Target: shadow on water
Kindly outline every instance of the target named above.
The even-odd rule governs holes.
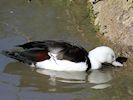
[[[125,76],[119,73],[125,68],[120,69],[116,69],[108,68],[106,69],[93,71],[88,73],[82,72],[59,72],[47,70],[42,70],[40,69],[34,70],[24,65],[2,55],[0,55],[0,100],[61,100],[105,100],[121,100],[132,100],[133,92],[133,79],[130,75]],[[96,37],[96,32],[93,25],[90,21],[90,16],[87,9],[88,8],[87,4],[87,0],[31,0],[31,2],[28,0],[11,0],[13,1],[5,0],[1,0],[0,3],[0,50],[11,50],[16,45],[24,43],[28,41],[37,40],[43,40],[47,39],[62,40],[71,42],[75,44],[81,45],[89,50],[98,45],[100,45],[99,41]]]

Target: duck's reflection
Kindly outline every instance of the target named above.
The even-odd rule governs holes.
[[[56,71],[50,70],[38,69],[37,71],[38,73],[50,76],[50,80],[53,81],[57,80],[55,81],[57,81],[69,83],[84,83],[87,81],[85,80],[87,75],[89,75],[85,72],[70,72]]]
[[[20,76],[20,80],[19,78],[20,83],[19,86],[22,87],[31,87],[36,88],[41,91],[76,91],[83,89],[84,89],[89,86],[89,87],[96,88],[104,88],[110,85],[106,82],[109,82],[111,79],[112,81],[112,76],[111,71],[107,69],[108,70],[101,71],[103,70],[96,70],[88,72],[89,73],[83,72],[66,72],[56,71],[50,70],[38,69],[34,71],[31,70],[31,69],[20,63],[11,63],[7,65],[4,71],[5,73],[12,74]]]
[[[88,76],[88,80],[90,83],[94,83],[95,85],[90,88],[97,89],[102,89],[112,86],[108,83],[106,83],[112,80],[112,77],[111,72],[106,70],[106,71],[95,70],[91,72]]]
[[[99,84],[109,82],[111,79],[112,81],[112,76],[110,71],[105,71],[95,70],[91,72],[88,76],[88,81],[91,83]]]
[[[76,83],[84,83],[86,82],[98,84],[109,82],[111,79],[112,81],[112,76],[110,71],[107,71],[95,70],[88,73],[84,72],[64,72],[49,70],[38,69],[37,71],[38,73],[50,76],[50,80],[53,81],[57,80],[56,79],[61,82]]]

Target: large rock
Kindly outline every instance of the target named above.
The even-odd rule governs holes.
[[[118,48],[118,50],[121,50],[121,54],[125,56],[132,56],[133,54],[133,3],[131,3],[126,0],[90,0],[93,6],[94,13],[96,16],[95,24],[98,25],[99,25],[101,36],[104,37],[109,40],[114,44],[114,46]]]

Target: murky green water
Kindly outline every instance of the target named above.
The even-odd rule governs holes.
[[[124,68],[108,68],[87,73],[83,72],[59,72],[47,70],[34,70],[29,67],[4,56],[0,54],[0,100],[133,100],[133,71],[128,69],[132,66],[132,64]],[[82,46],[89,50],[98,45],[100,45],[99,40],[95,37],[96,33],[94,27],[90,21],[89,14],[87,10],[87,0],[33,0],[30,2],[27,0],[1,0],[0,3],[0,50],[6,50],[12,49],[15,45],[27,42],[27,41],[51,39],[68,41]]]

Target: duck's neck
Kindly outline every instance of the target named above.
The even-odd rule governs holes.
[[[101,62],[98,61],[94,56],[95,55],[89,55],[89,52],[88,54],[88,58],[90,61],[91,68],[90,69],[92,70],[101,68]]]
[[[87,71],[91,69],[91,64],[90,59],[88,54],[87,61],[88,68],[85,70]]]

